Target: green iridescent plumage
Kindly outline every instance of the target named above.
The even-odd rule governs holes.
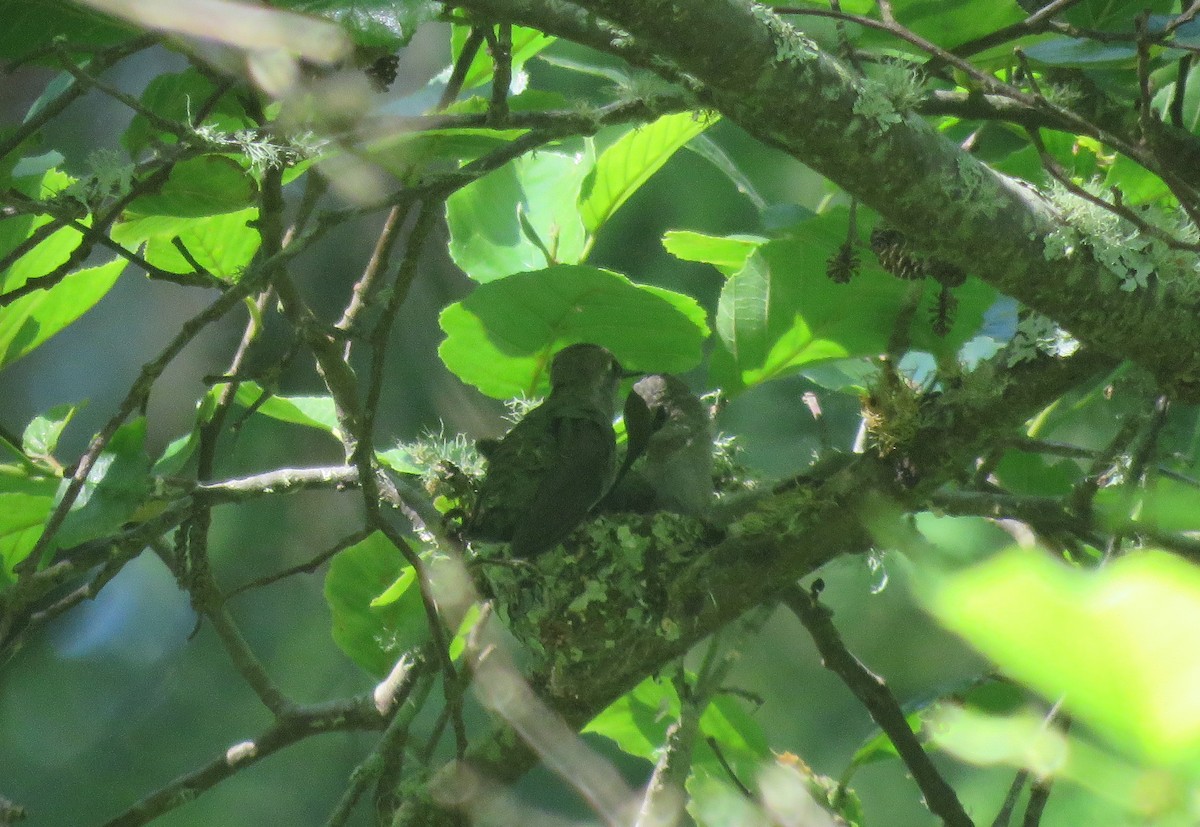
[[[623,370],[609,351],[594,344],[576,344],[563,349],[553,359],[550,373],[551,393],[542,404],[530,411],[500,442],[482,450],[488,461],[487,473],[479,486],[476,505],[465,529],[468,538],[510,542],[513,556],[530,557],[559,544],[585,517],[611,486],[616,472],[616,449],[612,423],[615,413],[614,398]]]

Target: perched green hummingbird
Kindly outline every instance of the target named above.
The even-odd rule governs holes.
[[[473,539],[509,542],[514,557],[531,557],[553,547],[568,535],[607,492],[616,476],[616,454],[614,430],[615,394],[624,372],[614,356],[602,346],[587,343],[568,346],[556,354],[550,368],[551,393],[541,404],[529,412],[501,441],[481,450],[488,462],[486,474],[478,489],[476,505],[466,525],[465,535]]]
[[[683,381],[672,375],[654,373],[635,383],[625,406],[625,419],[628,438],[626,459],[612,494],[605,501],[604,510],[645,512],[666,511],[697,516],[707,511],[713,497],[712,435],[708,410]]]

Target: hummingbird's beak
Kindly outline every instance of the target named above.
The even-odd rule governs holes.
[[[622,379],[636,378],[645,376],[647,372],[641,371],[633,371],[626,369],[622,369],[621,374]]]

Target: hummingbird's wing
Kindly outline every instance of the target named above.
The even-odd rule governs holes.
[[[557,450],[541,479],[529,509],[518,521],[511,542],[511,552],[516,557],[530,557],[549,549],[563,540],[585,517],[611,485],[615,469],[615,440],[611,426],[591,418],[562,417],[554,425]]]

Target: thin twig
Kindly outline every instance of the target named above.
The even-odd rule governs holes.
[[[498,35],[489,38],[494,65],[491,97],[488,112],[489,122],[493,124],[502,124],[508,114],[508,95],[512,77],[512,24],[505,22],[497,27]]]
[[[349,784],[326,821],[326,827],[342,827],[346,824],[363,792],[372,780],[383,777],[389,759],[394,760],[402,753],[413,720],[422,709],[433,683],[434,672],[427,668],[426,662],[422,660],[411,665],[394,694],[393,705],[394,713],[386,728],[370,752],[351,773]],[[381,819],[377,823],[387,823]]]
[[[873,673],[847,649],[831,619],[831,612],[821,605],[814,596],[797,585],[784,591],[783,601],[805,627],[814,641],[826,668],[838,675],[892,742],[921,791],[930,810],[950,827],[973,827],[973,823],[963,808],[955,792],[941,776],[911,730],[902,708],[881,678]]]
[[[439,110],[444,109],[454,101],[461,90],[467,74],[485,38],[485,28],[481,26],[474,26],[470,31],[456,60],[446,87],[443,91],[436,108]]]
[[[27,560],[38,561],[48,549],[63,521],[78,497],[93,466],[123,422],[137,409],[145,405],[155,382],[169,364],[208,325],[222,317],[256,289],[262,274],[248,274],[241,281],[226,288],[225,292],[202,311],[184,323],[177,334],[158,356],[143,366],[140,373],[116,411],[92,440],[77,464],[59,501],[45,523],[42,534]],[[29,570],[22,566],[22,577]]]
[[[17,127],[7,138],[0,142],[0,158],[6,157],[15,149],[64,111],[69,105],[86,93],[88,89],[80,83],[75,83],[51,101],[36,114]],[[128,57],[153,45],[158,41],[155,36],[145,35],[133,39],[96,54],[89,65],[94,74],[99,74]]]
[[[244,592],[265,587],[297,574],[312,573],[342,551],[363,541],[373,533],[370,529],[359,529],[345,537],[305,562],[272,574],[257,578],[231,590],[225,596],[226,601]]]
[[[1030,774],[1025,770],[1019,770],[1015,775],[1000,809],[992,823],[991,827],[1008,827],[1021,792],[1028,780]]]
[[[380,729],[384,720],[375,709],[370,693],[342,700],[292,710],[284,717],[278,719],[258,736],[235,746],[215,757],[206,764],[181,776],[142,799],[120,814],[105,822],[103,827],[139,827],[186,803],[237,772],[282,749],[317,734]]]

